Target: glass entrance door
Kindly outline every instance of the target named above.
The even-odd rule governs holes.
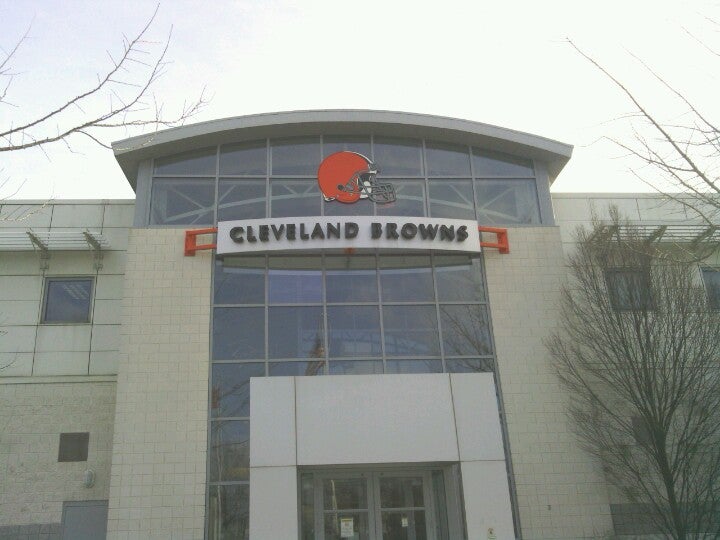
[[[439,501],[439,508],[434,500],[439,497],[433,490],[432,470],[408,470],[404,471],[333,472],[305,473],[301,479],[302,491],[302,540],[318,539],[324,540],[441,540],[447,536],[437,529],[444,526],[444,519],[436,519],[436,509],[445,507],[444,501]]]

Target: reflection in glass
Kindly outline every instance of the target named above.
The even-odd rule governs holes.
[[[374,143],[374,161],[379,169],[379,174],[383,176],[422,176],[422,149],[420,140],[376,137]]]
[[[216,172],[216,157],[217,149],[214,147],[184,153],[162,158],[156,158],[154,161],[154,175],[207,175],[214,176]]]
[[[215,308],[213,319],[213,359],[220,360],[243,359],[264,359],[265,331],[264,308]]]
[[[208,513],[209,531],[209,538],[213,540],[248,540],[249,536],[249,487],[246,483],[239,485],[210,485],[209,490],[209,509]]]
[[[486,355],[492,354],[489,323],[485,306],[475,305],[440,305],[440,312],[444,352],[448,356],[460,356],[465,355],[469,356]]]
[[[390,256],[380,258],[380,277],[383,302],[411,302],[432,301],[434,296],[430,258],[426,256],[415,256],[399,257]]]
[[[443,371],[442,366],[442,362],[439,360],[388,360],[386,363],[386,373],[390,374],[409,373],[440,373]]]
[[[223,363],[212,366],[211,413],[212,417],[248,417],[250,413],[250,377],[263,377],[265,373],[264,363]]]
[[[703,268],[702,271],[703,280],[708,300],[708,304],[711,309],[720,310],[720,270],[715,268]]]
[[[410,510],[408,511],[392,512],[382,511],[382,520],[383,540],[427,540],[427,535],[424,510]]]
[[[328,303],[351,302],[378,302],[377,276],[374,257],[350,256],[348,257],[329,257],[325,258],[326,276],[326,299]]]
[[[322,272],[320,268],[320,262],[319,258],[289,257],[271,257],[269,261],[268,286],[268,296],[270,304],[285,303],[318,303],[322,301]]]
[[[320,160],[320,142],[318,137],[310,137],[308,138],[277,139],[271,140],[272,168],[272,175],[316,175]]]
[[[249,442],[250,432],[249,421],[243,420],[235,420],[231,421],[213,421],[211,425],[211,439],[209,452],[210,482],[221,481],[247,480],[249,476]]]
[[[351,204],[343,203],[336,200],[330,201],[323,201],[324,215],[329,216],[343,216],[366,215],[373,215],[375,206],[373,202],[368,199],[361,199],[356,202]]]
[[[327,308],[329,353],[330,357],[379,357],[381,353],[381,338],[379,312],[376,306],[332,306]]]
[[[387,356],[439,356],[440,349],[439,344],[436,310],[434,305],[417,305],[389,306],[385,305],[383,309],[383,317],[385,333],[385,351]]]
[[[493,373],[493,360],[488,358],[476,359],[478,358],[470,359],[464,359],[446,359],[446,371],[450,373],[479,373],[486,372]]]
[[[471,180],[429,180],[430,214],[433,217],[453,219],[466,219],[475,220],[475,214],[473,192]]]
[[[90,321],[90,313],[93,279],[70,279],[54,278],[48,279],[47,284],[43,322],[50,323],[66,322],[71,323],[82,323]]]
[[[480,258],[472,259],[466,256],[459,255],[457,256],[436,256],[434,260],[438,299],[440,301],[484,301],[484,294],[483,277]]]
[[[422,216],[426,215],[425,208],[425,182],[422,180],[391,180],[390,182],[394,187],[396,195],[396,200],[387,204],[376,204],[376,211],[377,215],[397,216]]]
[[[323,505],[325,510],[368,509],[367,496],[367,480],[364,478],[341,478],[339,479],[329,479],[323,480]]]
[[[154,178],[152,184],[150,223],[154,225],[184,225],[188,224],[209,225],[214,222],[215,190],[215,183],[213,178],[190,179],[170,178]]]
[[[222,146],[220,153],[220,175],[265,175],[267,171],[267,149],[265,140],[256,141]]]
[[[426,142],[426,158],[428,169],[428,176],[470,176],[470,158],[467,146],[455,145],[440,143],[434,143]]]
[[[314,518],[315,514],[314,495],[314,482],[313,475],[305,473],[300,476],[301,506],[300,510],[301,516],[301,540],[315,540],[315,527]]]
[[[324,326],[321,306],[315,307],[272,307],[268,308],[269,358],[324,358],[326,354],[324,342]]]
[[[534,173],[532,161],[514,156],[473,148],[473,169],[475,177],[490,177],[495,176],[518,177],[533,177]]]
[[[345,360],[341,361],[337,360],[331,360],[329,363],[329,373],[332,375],[349,375],[372,374],[383,374],[383,366],[382,361],[364,360]]]
[[[265,276],[265,259],[261,257],[248,257],[238,258],[227,257],[223,260],[215,260],[214,289],[214,304],[264,304]]]
[[[533,224],[540,223],[539,206],[536,185],[534,180],[479,180],[475,183],[478,221],[481,225],[506,224]]]
[[[382,508],[397,508],[420,507],[424,507],[423,481],[423,477],[380,477],[380,503]]]
[[[326,157],[334,153],[342,151],[351,151],[361,154],[371,160],[370,136],[332,136],[328,135],[323,137],[323,155]]]
[[[269,376],[308,376],[323,375],[325,372],[325,361],[319,361],[306,362],[302,361],[286,362],[269,362]]]
[[[222,221],[246,219],[257,219],[266,217],[266,183],[264,179],[239,179],[232,180],[220,179],[218,190],[218,221]]]
[[[313,180],[281,180],[273,179],[271,182],[271,217],[285,217],[308,216],[320,215],[321,196],[317,186],[317,181]]]

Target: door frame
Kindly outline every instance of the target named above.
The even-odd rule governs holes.
[[[312,474],[313,488],[314,524],[316,539],[324,540],[324,515],[322,487],[322,481],[331,478],[366,478],[368,504],[368,529],[374,536],[372,540],[382,538],[382,526],[380,502],[380,477],[397,477],[422,476],[426,527],[428,540],[436,540],[436,504],[431,473],[437,471],[442,473],[449,538],[466,538],[459,469],[458,464],[403,464],[398,466],[387,465],[351,466],[329,466],[298,468],[298,509],[301,503],[301,475]],[[298,532],[302,534],[302,514],[298,511]]]

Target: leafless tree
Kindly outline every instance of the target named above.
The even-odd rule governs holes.
[[[713,118],[686,94],[637,56],[631,55],[657,84],[657,91],[665,93],[683,109],[680,119],[666,120],[662,111],[656,110],[626,83],[622,81],[607,68],[572,41],[568,40],[570,45],[615,85],[632,104],[633,112],[623,118],[629,118],[634,134],[633,140],[609,139],[650,171],[641,173],[636,167],[632,171],[638,178],[663,194],[690,209],[691,215],[698,216],[710,226],[717,225],[720,214],[720,121]],[[719,60],[720,51],[714,49],[689,31],[684,31],[698,44],[698,55],[707,55],[709,65]],[[706,19],[715,31],[720,30],[720,24],[711,19]]]
[[[109,63],[107,69],[97,75],[97,80],[73,97],[61,100],[61,104],[29,120],[14,122],[12,118],[4,125],[0,125],[0,152],[10,152],[38,148],[44,151],[44,147],[53,143],[63,143],[72,151],[72,141],[77,137],[84,137],[104,147],[110,147],[103,139],[103,133],[119,128],[155,129],[180,125],[199,111],[206,102],[203,89],[198,98],[184,103],[180,110],[168,115],[153,93],[157,80],[165,73],[168,66],[167,54],[172,29],[164,42],[158,43],[150,40],[149,34],[158,12],[159,4],[153,14],[138,33],[131,37],[123,36],[122,49],[114,55],[108,51]],[[26,45],[30,32],[29,28],[9,49],[0,60],[0,107],[9,108],[18,107],[12,102],[11,91],[13,82],[18,75],[13,63],[20,48]]]
[[[600,460],[608,480],[627,501],[642,509],[643,518],[667,537],[679,540],[695,538],[717,538],[720,534],[720,313],[709,306],[695,258],[675,246],[658,243],[621,222],[616,213],[611,227],[596,221],[593,228],[577,231],[577,249],[568,261],[571,280],[563,294],[561,328],[547,341],[561,381],[570,394],[569,414],[585,449]]]

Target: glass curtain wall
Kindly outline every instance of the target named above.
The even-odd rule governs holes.
[[[434,255],[390,256],[360,255],[230,257],[215,261],[214,273],[208,482],[209,486],[208,526],[210,539],[247,538],[249,489],[249,382],[251,377],[398,373],[493,372],[494,357],[481,259],[460,255]]]
[[[468,146],[454,145],[428,140],[365,136],[324,136],[285,139],[267,139],[219,146],[154,160],[149,224],[164,226],[190,225],[208,226],[220,221],[271,217],[365,215],[429,216],[442,218],[475,219],[482,225],[510,225],[537,224],[541,222],[535,174],[532,161]],[[323,157],[342,150],[356,151],[373,160],[379,168],[378,178],[394,185],[397,201],[387,204],[375,204],[366,199],[350,204],[324,201],[317,185],[317,169]]]

